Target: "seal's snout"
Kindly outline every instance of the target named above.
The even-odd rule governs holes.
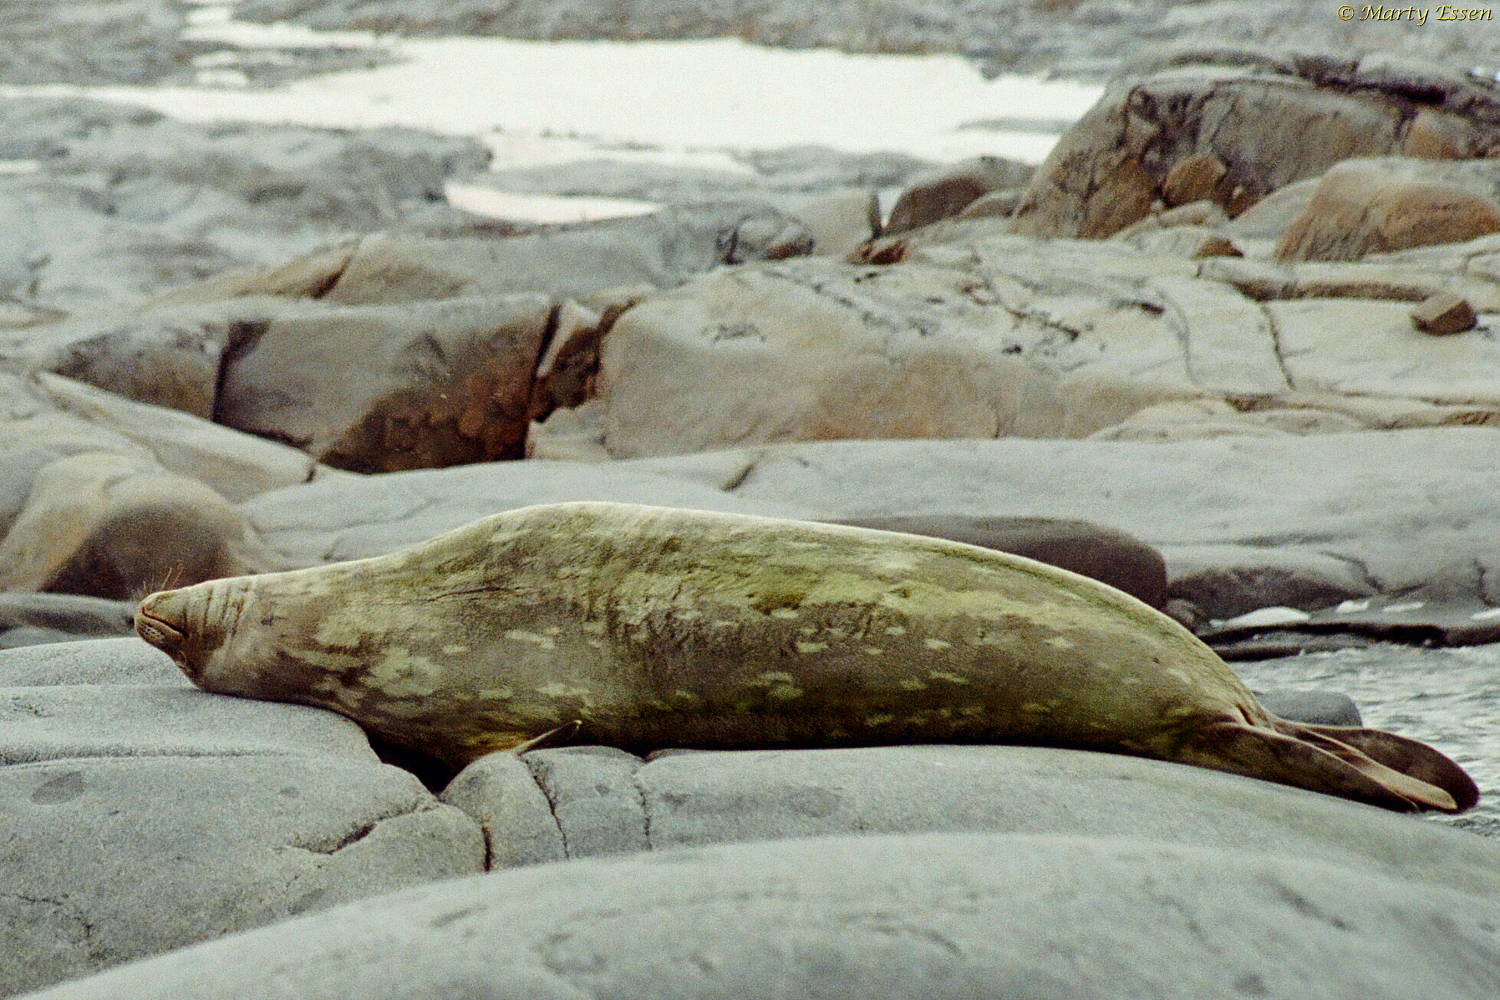
[[[185,602],[174,592],[163,592],[150,595],[141,602],[134,616],[134,627],[142,639],[168,654],[191,678],[197,669],[188,661],[187,647],[190,634],[187,619]]]

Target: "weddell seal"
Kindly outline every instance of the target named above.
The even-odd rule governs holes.
[[[167,652],[205,691],[325,707],[346,715],[386,741],[461,765],[578,721],[581,739],[640,752],[660,748],[800,748],[936,742],[1020,743],[1115,751],[1213,768],[1352,798],[1399,810],[1464,810],[1478,800],[1475,785],[1455,763],[1423,744],[1380,731],[1300,725],[1271,716],[1215,654],[1176,622],[1112,587],[1039,562],[951,541],[848,526],[612,503],[586,502],[529,507],[495,515],[386,556],[287,572],[216,580],[147,596],[134,619],[140,636]]]

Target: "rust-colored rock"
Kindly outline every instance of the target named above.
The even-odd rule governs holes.
[[[1277,242],[1276,257],[1283,261],[1355,261],[1371,253],[1388,252],[1443,243],[1461,242],[1500,231],[1500,205],[1481,194],[1452,185],[1414,182],[1355,167],[1330,171],[1319,184],[1306,210],[1297,218]]]
[[[1427,156],[1500,147],[1500,86],[1418,64],[1397,66],[1376,57],[1348,61],[1269,57],[1246,52],[1203,52],[1180,54],[1118,81],[1060,140],[1037,171],[1013,217],[1016,234],[1043,237],[1106,238],[1148,214],[1158,193],[1169,205],[1210,196],[1233,217],[1284,185],[1319,175],[1343,160],[1411,152]]]
[[[1477,315],[1471,303],[1456,294],[1444,292],[1430,296],[1412,309],[1412,318],[1417,330],[1434,335],[1444,335],[1462,332],[1472,329],[1477,325]]]
[[[1227,167],[1218,157],[1210,154],[1195,154],[1177,162],[1168,173],[1163,185],[1163,196],[1168,206],[1181,206],[1204,200],[1215,200],[1222,182],[1227,172]]]

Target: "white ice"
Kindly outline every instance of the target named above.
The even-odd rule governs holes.
[[[973,64],[957,56],[850,55],[831,50],[780,50],[733,40],[642,42],[538,42],[485,38],[406,39],[363,32],[323,32],[286,25],[253,25],[229,20],[224,5],[205,5],[195,11],[185,37],[259,50],[333,46],[390,51],[398,61],[375,68],[325,74],[264,89],[249,89],[227,59],[202,60],[198,87],[5,87],[0,93],[74,94],[143,105],[185,120],[287,123],[344,128],[403,126],[480,139],[492,151],[496,170],[604,158],[747,170],[731,153],[812,145],[853,153],[889,151],[945,163],[984,153],[1040,163],[1057,139],[1046,123],[1078,118],[1099,98],[1098,86],[1013,76],[986,81]],[[578,214],[589,217],[651,210],[643,201],[585,199]],[[531,202],[547,221],[564,221],[566,198]],[[1037,130],[997,130],[982,123],[1037,121]],[[455,190],[455,201],[477,201],[481,188]],[[504,211],[525,210],[525,202],[512,201]]]

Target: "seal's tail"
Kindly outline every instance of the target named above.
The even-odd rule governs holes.
[[[1433,810],[1454,813],[1470,809],[1480,797],[1473,780],[1453,761],[1427,745],[1379,730],[1305,725],[1273,718],[1274,729],[1228,721],[1209,727],[1188,751],[1193,763],[1217,769],[1340,796],[1403,812]]]

